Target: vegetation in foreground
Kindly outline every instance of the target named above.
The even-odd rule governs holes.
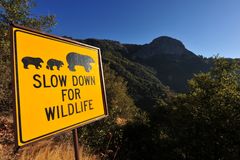
[[[18,152],[19,153],[14,153],[13,149],[14,147],[13,124],[12,116],[2,115],[1,113],[0,120],[0,160],[69,160],[74,159],[74,151],[72,141],[70,137],[71,137],[71,132],[67,132],[60,136],[56,136],[50,139],[45,140],[37,142],[25,147],[21,148]],[[89,150],[83,146],[82,145],[79,149],[80,157],[82,160],[96,160],[100,159],[100,156],[95,155],[91,155]]]

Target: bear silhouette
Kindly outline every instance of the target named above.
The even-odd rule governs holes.
[[[27,70],[29,65],[34,65],[36,69],[38,69],[42,67],[41,64],[42,62],[43,64],[43,60],[40,58],[28,57],[24,57],[23,59],[22,57],[22,61],[24,65],[25,70],[26,68]]]
[[[53,70],[53,67],[56,66],[58,71],[60,68],[61,67],[65,64],[62,62],[62,61],[54,59],[50,59],[47,61],[47,65],[46,68],[52,70]]]
[[[86,72],[90,72],[92,68],[92,65],[91,67],[90,63],[94,63],[94,61],[91,57],[84,55],[79,54],[74,52],[70,52],[66,57],[66,59],[68,63],[68,67],[70,71],[76,71],[75,67],[76,65],[79,66],[83,66]]]

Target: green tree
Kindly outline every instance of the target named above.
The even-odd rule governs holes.
[[[31,0],[0,0],[0,72],[2,76],[0,80],[0,111],[2,110],[9,109],[8,106],[10,105],[12,101],[10,97],[12,88],[11,81],[11,72],[10,67],[11,69],[10,42],[10,36],[9,27],[11,23],[13,23],[21,25],[32,28],[38,30],[48,32],[50,32],[52,27],[56,24],[55,20],[55,16],[51,15],[44,16],[40,16],[32,15],[31,13],[31,9],[37,5]]]
[[[124,129],[127,124],[134,123],[141,123],[143,124],[148,122],[148,119],[146,113],[142,112],[136,107],[132,98],[128,94],[127,89],[127,85],[123,78],[119,76],[117,76],[114,70],[110,69],[109,65],[105,64],[104,67],[104,73],[108,103],[109,115],[108,117],[101,120],[85,126],[79,129],[80,141],[82,143],[89,146],[102,152],[104,156],[115,156],[111,154],[117,154],[119,149],[121,149],[123,139],[123,135]]]
[[[189,81],[190,93],[179,95],[174,103],[175,108],[171,116],[173,129],[172,136],[176,141],[177,146],[174,150],[184,159],[192,159],[225,160],[223,159],[233,160],[240,159],[240,86],[239,63],[236,61],[229,61],[222,58],[215,58],[214,67],[207,73],[201,73],[194,76],[194,78]]]

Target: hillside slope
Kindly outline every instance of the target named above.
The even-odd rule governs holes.
[[[149,111],[153,110],[151,108],[155,103],[157,98],[163,100],[171,94],[169,88],[165,87],[161,82],[156,76],[156,72],[152,69],[140,64],[130,60],[123,56],[129,53],[128,49],[123,45],[116,41],[91,39],[87,39],[83,41],[80,41],[101,48],[103,60],[104,63],[108,63],[112,69],[114,69],[118,75],[122,76],[127,81],[128,91],[130,95],[134,98],[136,105],[145,110]]]

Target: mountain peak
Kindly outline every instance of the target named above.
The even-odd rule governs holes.
[[[152,41],[150,44],[153,45],[157,45],[161,46],[166,45],[173,47],[178,47],[185,48],[185,47],[182,42],[176,39],[166,36],[161,36],[157,38],[156,38],[153,40]]]
[[[177,56],[186,55],[194,55],[193,53],[187,50],[182,42],[176,39],[166,36],[160,36],[152,41],[151,43],[143,45],[143,46],[135,55],[136,57],[143,58],[149,58],[156,55],[172,55]]]

